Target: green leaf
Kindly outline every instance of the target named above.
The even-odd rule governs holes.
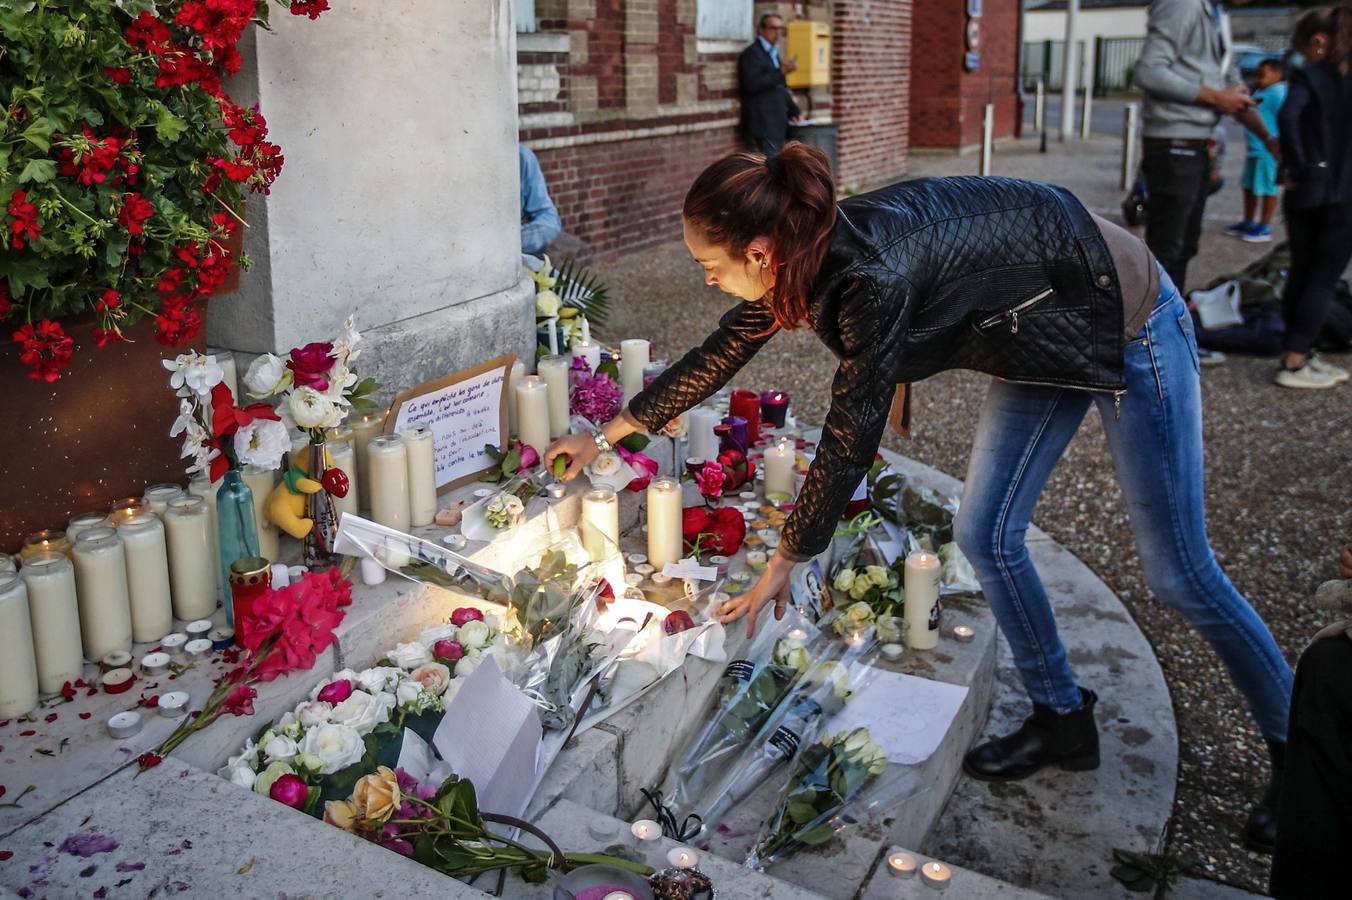
[[[363,397],[375,392],[379,387],[379,383],[372,377],[366,377],[360,381],[352,390],[350,395],[352,398]]]
[[[166,107],[161,107],[157,116],[155,124],[156,135],[162,140],[169,143],[175,142],[187,127],[187,122],[174,114]]]
[[[523,881],[530,884],[544,884],[548,879],[548,868],[542,863],[537,865],[523,866],[518,869],[518,874]]]
[[[599,364],[595,374],[608,376],[618,384],[620,380],[620,374],[618,366],[613,360],[607,360]]]
[[[794,839],[806,845],[813,846],[825,843],[834,837],[835,831],[827,822],[794,835]]]
[[[28,161],[18,178],[19,183],[46,183],[55,177],[57,169],[55,161],[47,159],[35,159]]]
[[[632,453],[642,452],[651,442],[651,438],[641,432],[635,432],[622,439],[618,444]]]
[[[516,472],[520,468],[522,460],[522,455],[519,449],[513,448],[502,457],[501,467],[505,475],[510,475]]]
[[[35,119],[22,133],[22,137],[28,142],[44,152],[50,151],[50,138],[52,131],[50,122],[45,116]]]

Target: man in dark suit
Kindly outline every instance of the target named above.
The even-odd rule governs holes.
[[[798,119],[801,113],[788,90],[785,75],[797,69],[794,60],[781,60],[777,44],[787,30],[783,18],[774,13],[765,13],[760,19],[756,39],[740,54],[738,64],[738,81],[741,104],[741,137],[749,148],[771,156],[779,152],[787,140],[787,129],[790,121]]]

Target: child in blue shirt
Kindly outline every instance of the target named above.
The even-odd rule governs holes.
[[[1246,132],[1247,150],[1241,185],[1244,193],[1244,220],[1226,229],[1226,234],[1238,237],[1248,242],[1270,242],[1273,238],[1271,224],[1280,191],[1278,180],[1278,163],[1263,143],[1251,132]],[[1268,59],[1260,63],[1256,74],[1254,99],[1258,101],[1258,113],[1274,138],[1278,133],[1277,115],[1286,98],[1288,86],[1284,80],[1284,65],[1280,60]]]

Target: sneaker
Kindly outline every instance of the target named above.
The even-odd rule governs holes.
[[[1342,383],[1352,379],[1352,374],[1340,367],[1328,362],[1317,356],[1312,355],[1307,364],[1316,371],[1334,379],[1336,383]]]
[[[1328,389],[1336,386],[1338,382],[1335,377],[1318,371],[1308,362],[1297,369],[1291,370],[1284,367],[1280,368],[1275,377],[1275,384],[1283,387],[1297,389]]]
[[[1246,220],[1242,220],[1225,228],[1223,232],[1226,236],[1241,237],[1247,233],[1254,227],[1256,223]]]
[[[1271,242],[1273,239],[1273,233],[1271,227],[1267,225],[1256,224],[1239,237],[1245,242],[1258,243]]]
[[[1198,348],[1199,363],[1203,366],[1217,366],[1223,364],[1226,360],[1226,354],[1219,351],[1210,350],[1203,348]]]

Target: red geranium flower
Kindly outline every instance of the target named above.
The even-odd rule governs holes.
[[[120,298],[120,293],[115,289],[110,288],[105,290],[99,299],[95,303],[95,312],[101,314],[109,314],[120,308],[121,303]]]
[[[9,292],[9,287],[7,279],[0,279],[0,322],[7,318],[12,309],[12,304]]]
[[[104,67],[105,74],[116,84],[126,84],[130,82],[132,75],[130,69],[123,67]]]
[[[138,193],[129,193],[123,196],[123,204],[118,216],[118,222],[127,229],[129,234],[138,235],[144,232],[143,223],[153,215],[154,211],[153,205]]]
[[[328,375],[337,358],[333,355],[333,344],[328,342],[312,342],[300,348],[293,349],[286,365],[293,372],[295,384],[299,386],[307,386],[321,392],[325,391],[329,388]]]
[[[27,193],[22,190],[15,190],[6,209],[12,218],[9,227],[11,234],[11,246],[15,249],[22,249],[26,244],[38,238],[42,230],[37,221],[38,212],[35,205],[27,201]]]
[[[20,359],[29,369],[28,377],[32,380],[54,382],[60,377],[60,371],[68,366],[73,354],[74,340],[66,335],[60,324],[43,318],[36,327],[27,323],[13,333],[13,339],[22,345]]]
[[[321,14],[329,9],[328,0],[291,0],[290,11],[293,15],[304,15],[313,20],[317,19]]]

